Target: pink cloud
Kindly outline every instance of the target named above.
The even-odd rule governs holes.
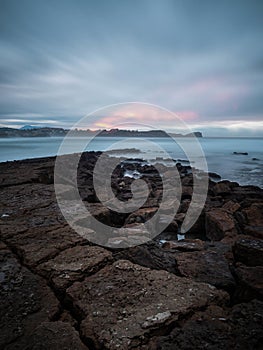
[[[132,103],[127,103],[129,104],[114,106],[109,108],[109,110],[105,110],[104,114],[107,116],[95,118],[92,119],[96,119],[90,127],[91,128],[106,128],[106,129],[118,127],[118,125],[123,124],[133,124],[136,128],[136,124],[138,124],[138,128],[142,125],[148,126],[156,128],[175,127],[181,123],[185,121],[185,122],[198,119],[198,115],[197,112],[190,110],[186,110],[171,112],[165,110],[153,105],[148,104]]]

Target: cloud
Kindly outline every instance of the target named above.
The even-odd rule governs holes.
[[[203,1],[199,3],[192,1],[185,3],[170,1],[107,1],[93,2],[68,0],[55,2],[50,0],[39,2],[28,0],[22,2],[2,0],[0,4],[0,117],[6,121],[1,124],[14,125],[12,114],[21,115],[21,120],[31,120],[31,115],[36,123],[55,124],[47,121],[57,121],[60,126],[72,126],[79,118],[96,109],[109,104],[131,101],[138,101],[156,104],[181,114],[190,125],[195,125],[197,120],[211,126],[224,120],[226,124],[232,120],[257,121],[262,120],[263,109],[262,20],[261,15],[263,6],[261,1],[225,1],[217,2]],[[112,124],[114,120],[103,120],[102,124]]]

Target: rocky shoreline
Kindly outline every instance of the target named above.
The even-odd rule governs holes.
[[[93,244],[70,228],[59,210],[54,191],[53,176],[55,157],[0,163],[1,210],[0,229],[0,294],[1,298],[0,317],[0,349],[148,349],[152,350],[193,349],[260,349],[262,345],[263,299],[263,190],[254,186],[240,186],[237,182],[219,181],[217,174],[210,174],[208,195],[205,206],[199,219],[182,240],[177,240],[180,228],[192,198],[193,176],[189,167],[178,163],[182,186],[182,197],[179,209],[173,221],[155,240],[130,248],[119,249],[118,244],[124,237],[105,237],[105,243],[111,242],[112,249]],[[92,184],[92,171],[100,152],[89,152],[81,158],[79,174],[79,192],[97,219],[114,227],[128,226],[132,230],[138,224],[147,221],[156,211],[162,186],[160,177],[153,167],[144,163],[139,159],[135,162],[127,162],[121,167],[117,167],[112,177],[113,191],[118,198],[124,201],[131,197],[130,186],[134,178],[124,174],[139,173],[151,186],[151,193],[144,206],[134,213],[122,215],[113,213],[99,203]],[[137,232],[136,239],[140,243]]]

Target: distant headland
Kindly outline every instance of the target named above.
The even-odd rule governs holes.
[[[203,137],[201,132],[196,132],[185,134],[169,133],[169,134],[162,130],[151,130],[147,131],[131,130],[114,129],[106,130],[107,129],[99,130],[89,130],[91,129],[84,130],[76,129],[71,131],[71,136],[89,136],[112,137],[170,137],[168,136],[177,137],[196,137],[200,138]],[[42,127],[27,125],[19,129],[4,127],[0,128],[0,137],[60,137],[64,137],[70,131],[69,129],[48,127]]]

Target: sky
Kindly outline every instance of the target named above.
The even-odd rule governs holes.
[[[263,136],[263,0],[257,0],[206,0],[97,0],[0,0],[0,117],[2,126],[20,127],[26,124],[69,128],[84,116],[104,106],[132,101],[158,105],[175,113],[194,130],[199,130],[208,136]],[[117,121],[110,118],[106,110],[90,123],[89,127],[114,127]],[[140,109],[131,115],[129,121],[152,124],[153,120]],[[173,120],[155,117],[153,126],[173,130]],[[119,122],[127,120],[119,113]]]

